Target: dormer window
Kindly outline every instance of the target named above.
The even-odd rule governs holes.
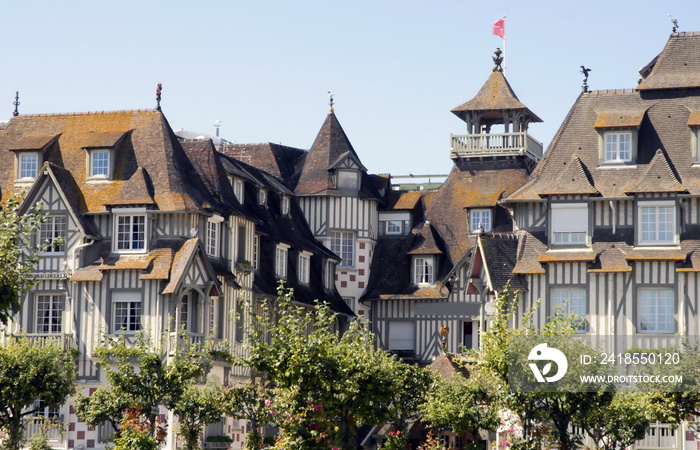
[[[388,235],[399,236],[408,234],[410,231],[410,213],[406,212],[394,212],[390,213],[380,213],[379,222],[379,235]]]
[[[114,243],[113,248],[115,252],[122,253],[138,253],[145,252],[147,245],[147,225],[145,209],[139,208],[129,209],[121,208],[118,210],[113,210],[114,216]]]
[[[415,285],[434,284],[434,257],[430,256],[418,256],[413,258],[413,280]]]
[[[90,179],[111,179],[112,170],[111,157],[111,149],[100,148],[98,149],[93,149],[89,151],[89,170],[88,175]]]
[[[267,201],[268,196],[267,194],[267,190],[263,189],[259,189],[258,192],[258,205],[264,207],[268,206],[267,205]]]
[[[298,268],[298,278],[300,283],[308,284],[310,279],[310,258],[312,254],[309,252],[303,251],[299,253]]]
[[[276,246],[275,255],[275,273],[278,278],[287,278],[287,261],[289,245],[280,243]]]
[[[630,131],[611,131],[604,133],[604,157],[603,161],[606,163],[627,163],[632,162],[632,149],[633,133]]]
[[[230,180],[233,188],[234,194],[239,203],[244,204],[244,182],[241,178],[232,177]]]
[[[359,172],[355,170],[337,170],[337,186],[339,190],[356,191],[359,189]]]
[[[221,224],[223,221],[223,217],[215,215],[207,219],[207,229],[205,250],[207,254],[213,257],[220,257],[219,253],[221,234]]]
[[[472,209],[469,211],[470,221],[470,229],[472,233],[477,232],[481,226],[484,232],[491,232],[492,228],[492,213],[491,209]]]
[[[290,198],[286,195],[281,197],[281,205],[280,209],[281,211],[281,215],[286,216],[288,216],[290,212]]]
[[[34,180],[38,174],[39,164],[39,152],[19,152],[17,155],[17,164],[16,181],[23,182],[30,182]]]

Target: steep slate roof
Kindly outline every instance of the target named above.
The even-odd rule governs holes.
[[[700,121],[700,63],[697,58],[700,53],[700,33],[677,33],[672,35],[662,54],[643,71],[647,78],[637,89],[597,91],[580,94],[529,181],[504,201],[540,200],[542,196],[554,194],[583,194],[604,199],[623,198],[630,195],[659,193],[700,195],[700,168],[694,161],[691,137]],[[631,261],[678,261],[685,265],[677,270],[695,270],[699,227],[685,224],[680,231],[680,247],[662,248],[635,246],[635,228],[629,224],[616,228],[594,227],[591,248],[578,251],[547,250],[547,237],[543,231],[518,231],[520,242],[515,273],[543,273],[542,264],[559,261],[578,261],[590,263],[589,270],[593,272],[629,272]],[[637,153],[634,165],[604,165],[599,160],[599,138],[602,131],[637,128]],[[568,171],[573,171],[571,161],[579,161],[589,183],[581,176],[567,187]],[[591,188],[598,192],[585,192]]]
[[[197,210],[204,200],[186,176],[189,164],[167,121],[161,112],[152,110],[92,113],[29,115],[20,115],[11,119],[4,130],[0,130],[0,179],[3,201],[15,191],[13,150],[23,150],[43,144],[43,159],[65,168],[72,176],[82,195],[80,209],[84,212],[106,212],[106,206],[135,173],[139,167],[146,169],[152,178],[153,200],[159,210]],[[114,158],[113,179],[110,183],[87,183],[86,150],[103,145],[115,145],[116,153]]]
[[[362,165],[358,156],[333,111],[331,111],[327,116],[319,132],[306,157],[295,191],[299,195],[340,195],[330,171],[339,161],[346,157],[350,157],[361,166],[361,171],[364,175],[366,171]]]
[[[696,88],[700,87],[700,59],[698,59],[698,48],[700,48],[700,33],[696,32],[672,33],[663,50],[652,63],[651,73],[646,78],[636,89],[643,91],[663,89]]]
[[[519,275],[513,273],[517,259],[518,242],[514,235],[508,234],[491,234],[478,236],[478,247],[486,267],[489,279],[490,288],[497,292],[501,290],[508,285],[511,291],[522,291],[527,290],[526,285]]]
[[[522,103],[518,99],[502,72],[494,71],[489,77],[475,97],[461,105],[454,108],[452,112],[463,120],[467,121],[466,112],[470,111],[481,112],[490,112],[510,110],[526,111],[531,118],[530,122],[542,122],[542,120]]]
[[[541,195],[573,194],[594,195],[599,193],[592,185],[589,173],[579,158],[573,153],[570,163],[561,173],[554,182],[546,188]]]
[[[112,206],[143,205],[154,205],[153,192],[152,183],[148,174],[143,168],[139,167],[134,173],[129,180],[122,183],[117,194],[105,203],[105,205]]]
[[[295,148],[272,143],[245,144],[231,143],[226,145],[220,150],[225,154],[250,165],[258,168],[284,181],[288,187],[293,187],[298,177],[301,166],[307,155],[307,151]]]

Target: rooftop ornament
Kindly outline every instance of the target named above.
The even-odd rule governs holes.
[[[502,55],[502,52],[500,48],[496,48],[494,52],[495,56],[493,56],[493,60],[495,65],[493,69],[493,72],[503,72],[502,63],[504,59],[501,55]]]
[[[157,104],[156,109],[157,111],[161,111],[161,105],[160,107],[161,97],[162,87],[162,83],[158,83],[157,85],[156,94],[156,98]]]
[[[15,107],[13,114],[14,117],[17,117],[19,114],[18,108],[20,104],[19,99],[19,95],[18,91],[16,91],[15,102],[14,100],[13,104]]]
[[[331,91],[328,91],[329,97],[329,102],[330,108],[329,112],[333,112],[334,110],[333,106],[334,104],[334,93],[331,89]]]
[[[672,29],[672,33],[676,33],[678,28],[678,23],[677,19],[674,19],[669,13],[668,15],[669,19],[672,23],[673,25]]]
[[[589,73],[592,69],[584,67],[586,66],[581,65],[581,69],[580,73],[584,75],[583,79],[582,90],[583,93],[587,93],[590,92],[588,84],[588,77]]]

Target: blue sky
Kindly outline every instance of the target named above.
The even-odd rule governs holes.
[[[520,100],[545,121],[530,127],[530,133],[547,146],[581,89],[580,64],[592,68],[589,79],[591,89],[634,88],[638,70],[661,51],[672,29],[667,13],[678,19],[680,31],[700,31],[700,4],[697,0],[519,1],[424,0],[286,1],[53,1],[6,2],[3,6],[3,67],[0,78],[0,119],[10,119],[15,91],[20,90],[20,113],[52,113],[154,108],[156,83],[163,83],[162,109],[174,129],[184,128],[214,134],[213,121],[222,120],[221,137],[238,142],[274,142],[309,149],[327,113],[329,89],[335,92],[335,112],[364,164],[372,173],[446,173],[450,170],[449,135],[463,133],[466,127],[450,110],[473,97],[492,71],[492,51],[503,42],[491,33],[494,21],[506,14],[506,76]]]

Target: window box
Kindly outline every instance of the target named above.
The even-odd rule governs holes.
[[[253,265],[250,261],[245,260],[241,260],[235,263],[235,269],[247,272],[252,272],[254,268]]]

